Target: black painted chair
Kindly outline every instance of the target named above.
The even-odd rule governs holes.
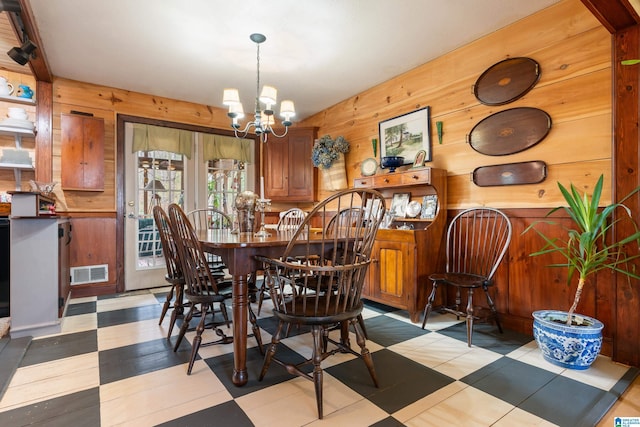
[[[481,310],[474,308],[473,297],[475,289],[483,289],[490,312],[489,318],[493,318],[501,334],[502,330],[497,310],[487,288],[493,285],[493,277],[510,244],[512,229],[510,221],[504,213],[494,208],[483,207],[467,209],[455,216],[448,228],[446,246],[446,272],[431,274],[429,278],[432,282],[432,289],[425,307],[422,328],[424,329],[435,300],[437,288],[441,285],[452,286],[456,288],[455,305],[439,307],[439,310],[455,314],[458,318],[465,317],[466,321],[468,347],[472,345],[473,322],[480,319],[478,314]],[[461,292],[464,288],[467,292],[466,310],[462,310],[462,299]]]
[[[374,190],[350,189],[333,195],[316,206],[292,236],[291,241],[280,258],[257,257],[264,265],[266,282],[274,305],[273,312],[278,321],[277,329],[267,350],[259,380],[264,378],[273,361],[282,366],[290,373],[308,379],[314,383],[319,418],[323,418],[323,374],[321,362],[328,357],[339,352],[350,353],[357,356],[363,360],[376,387],[378,383],[371,354],[366,346],[366,340],[358,320],[363,308],[361,295],[371,258],[371,250],[384,213],[385,203],[381,194]],[[290,325],[310,328],[312,337],[312,355],[310,359],[297,364],[275,357],[281,338]],[[343,221],[338,217],[331,233],[326,232],[331,209],[351,209],[363,206],[373,199],[379,200],[378,209],[365,220],[363,209],[358,209],[360,216],[355,222]],[[349,341],[349,327],[353,328],[360,351],[352,350]],[[319,232],[310,227],[312,219],[317,219],[322,226]],[[340,341],[329,337],[332,330],[340,330]],[[305,372],[303,366],[313,364],[313,372]],[[317,237],[322,241],[318,246]]]
[[[164,318],[169,308],[173,308],[171,315],[167,338],[169,339],[172,333],[177,318],[181,317],[184,311],[183,302],[183,295],[185,280],[178,258],[177,250],[169,219],[162,206],[157,205],[153,207],[153,215],[161,242],[164,257],[167,271],[165,279],[171,286],[162,308],[159,324],[162,324]],[[172,303],[175,294],[175,301]]]
[[[215,278],[211,272],[206,254],[203,250],[197,235],[185,212],[176,204],[170,204],[168,210],[168,214],[172,231],[174,235],[179,259],[185,279],[185,287],[184,296],[190,304],[189,309],[183,320],[174,348],[176,352],[189,327],[189,323],[194,316],[201,316],[196,329],[196,334],[192,343],[192,351],[188,367],[187,374],[191,373],[199,349],[202,344],[202,335],[206,327],[210,326],[221,339],[206,344],[222,343],[231,343],[233,338],[228,336],[218,327],[223,324],[230,326],[225,300],[230,297],[230,293],[222,293]],[[221,312],[224,319],[224,322],[213,322],[207,325],[208,314],[215,314],[216,308]]]

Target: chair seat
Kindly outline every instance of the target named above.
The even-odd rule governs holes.
[[[297,324],[316,325],[328,325],[341,322],[356,317],[361,313],[363,306],[361,301],[351,310],[346,311],[337,305],[335,298],[331,298],[328,302],[324,296],[319,298],[303,296],[299,296],[289,299],[284,306],[284,309],[273,309],[274,314],[277,318],[286,322]],[[318,312],[318,307],[322,307],[322,313]],[[308,304],[305,307],[305,298]]]
[[[435,273],[429,276],[430,280],[449,284],[454,286],[458,286],[464,288],[479,288],[486,284],[490,284],[486,277],[478,275],[463,273]]]

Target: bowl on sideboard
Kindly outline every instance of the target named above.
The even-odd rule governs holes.
[[[396,168],[401,166],[404,165],[404,157],[400,156],[384,156],[386,157],[382,157],[381,164],[382,168],[389,168],[389,172],[395,172]]]

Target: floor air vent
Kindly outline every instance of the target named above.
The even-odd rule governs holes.
[[[106,282],[108,279],[108,264],[100,265],[76,267],[71,268],[71,285],[76,285],[90,283]]]

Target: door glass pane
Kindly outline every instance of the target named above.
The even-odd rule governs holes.
[[[246,190],[247,175],[244,163],[233,159],[221,159],[217,160],[210,160],[207,164],[207,187],[208,191],[207,200],[208,206],[222,211],[228,215],[233,216],[234,201],[237,194]]]
[[[137,223],[138,227],[137,234],[138,259],[137,264],[137,269],[153,268],[164,264],[162,249],[157,229],[154,222],[152,210],[155,205],[161,205],[166,211],[170,203],[176,203],[183,206],[184,184],[184,160],[182,155],[163,151],[137,152]]]

